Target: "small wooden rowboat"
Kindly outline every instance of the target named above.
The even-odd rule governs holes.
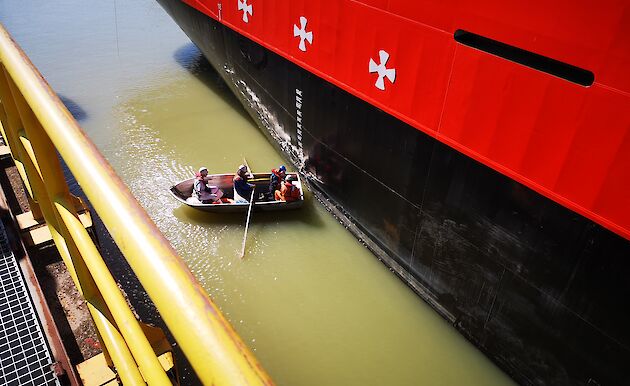
[[[208,185],[220,189],[223,194],[223,198],[227,198],[229,202],[223,202],[219,204],[209,203],[203,203],[196,198],[192,196],[193,190],[194,178],[188,179],[180,182],[170,188],[170,192],[178,201],[190,207],[204,211],[217,213],[240,212],[247,212],[249,206],[249,202],[236,202],[234,199],[233,180],[234,174],[215,174],[206,176]],[[270,211],[295,209],[301,207],[304,202],[304,196],[301,181],[299,175],[295,173],[287,173],[296,179],[292,182],[300,191],[300,199],[292,202],[276,201],[273,196],[269,199],[268,194],[269,180],[272,173],[254,173],[254,177],[247,182],[255,184],[253,209],[257,210]]]

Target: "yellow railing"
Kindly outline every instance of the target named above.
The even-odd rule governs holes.
[[[119,377],[124,385],[152,384],[172,384],[159,362],[139,323],[133,315],[92,240],[77,215],[73,198],[68,189],[57,153],[62,157],[112,236],[202,382],[209,385],[262,385],[273,383],[259,363],[193,276],[185,264],[148,216],[27,57],[0,24],[0,128],[10,147],[12,155],[30,196],[33,216],[43,218],[50,229],[54,242],[78,288],[86,300],[106,353],[111,359]]]

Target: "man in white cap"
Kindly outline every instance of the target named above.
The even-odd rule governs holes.
[[[212,203],[219,200],[223,194],[221,190],[216,187],[212,187],[207,185],[207,179],[208,171],[206,167],[201,167],[195,176],[193,194],[197,199],[203,203]]]

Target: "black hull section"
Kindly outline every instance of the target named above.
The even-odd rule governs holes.
[[[630,242],[482,164],[475,161],[286,60],[176,0],[158,0],[197,45],[229,85],[258,124],[300,168],[333,208],[381,259],[468,338],[522,384],[568,385],[605,385],[630,384],[627,364],[630,360],[630,314],[626,310],[630,296]]]

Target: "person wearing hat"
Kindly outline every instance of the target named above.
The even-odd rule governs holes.
[[[274,197],[276,201],[282,201],[291,202],[296,201],[300,199],[300,189],[292,183],[298,179],[292,175],[288,175],[285,180],[281,185],[281,189],[275,191]]]
[[[220,203],[223,193],[218,187],[208,185],[207,182],[208,171],[206,167],[201,167],[195,175],[195,179],[193,187],[193,194],[200,202],[205,203]]]
[[[271,171],[272,173],[270,177],[269,187],[268,192],[268,196],[270,200],[273,197],[276,190],[281,190],[281,182],[284,181],[286,174],[286,168],[283,164],[277,169],[272,169]]]
[[[238,202],[249,202],[252,193],[252,189],[256,186],[253,184],[248,184],[248,169],[246,165],[240,165],[238,169],[236,174],[233,179],[234,187],[234,199]]]

